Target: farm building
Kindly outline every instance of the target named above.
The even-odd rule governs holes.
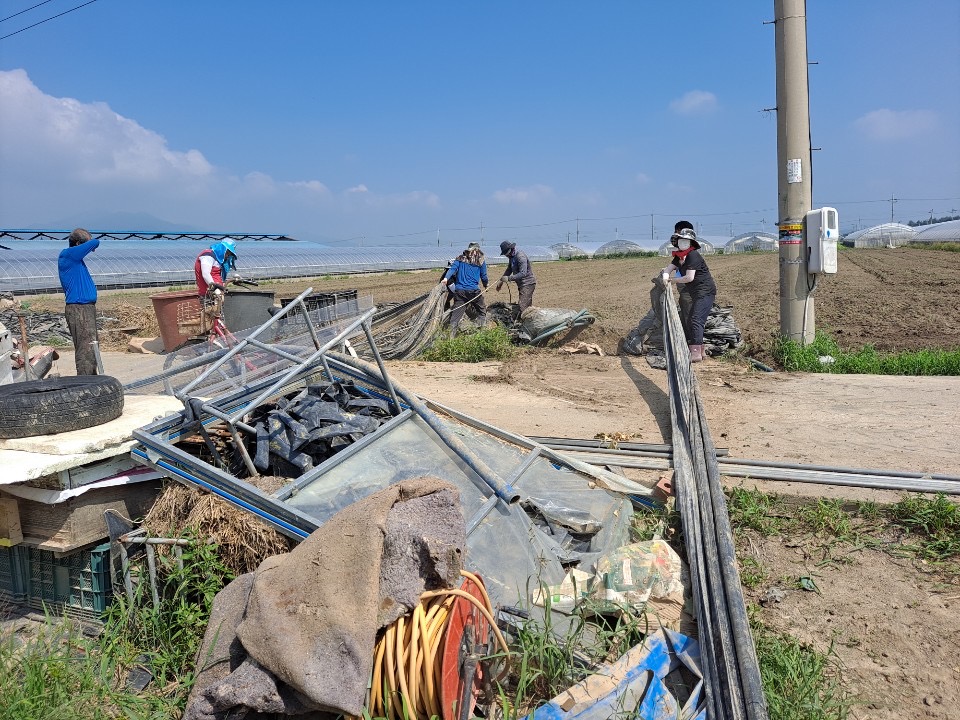
[[[771,233],[761,232],[747,232],[739,235],[729,240],[724,246],[724,253],[755,252],[776,252],[779,248],[779,242],[777,237]]]
[[[910,243],[917,233],[916,229],[900,223],[885,223],[873,227],[859,230],[844,236],[841,241],[844,246],[857,248],[898,247]]]

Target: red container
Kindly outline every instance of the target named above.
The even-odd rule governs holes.
[[[181,291],[162,293],[150,296],[158,322],[164,347],[167,352],[174,350],[199,331],[200,303],[196,290]]]

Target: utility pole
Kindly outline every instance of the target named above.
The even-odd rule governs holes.
[[[480,227],[480,241],[481,245],[482,245],[484,241],[483,228],[483,222],[481,218]]]
[[[933,224],[933,216],[934,210],[932,209],[928,212],[930,212],[929,224]]]
[[[805,0],[774,0],[775,22],[779,243],[780,332],[784,337],[807,345],[815,336],[814,300],[809,291],[803,239],[803,224],[805,215],[812,207],[811,161]]]
[[[577,218],[576,221],[576,242],[578,246],[579,244],[580,229],[579,226],[579,218]]]
[[[899,200],[895,198],[894,194],[892,194],[889,202],[890,202],[891,206],[890,221],[892,224],[894,221],[894,204]]]
[[[654,219],[654,215],[655,214],[651,213],[651,240],[655,240]]]
[[[439,248],[441,244],[440,234],[440,230],[438,226],[437,233],[437,242]]]

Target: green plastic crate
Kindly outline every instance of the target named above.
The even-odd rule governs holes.
[[[20,604],[26,600],[27,592],[26,548],[20,546],[0,547],[0,598],[13,603]]]
[[[113,591],[110,570],[110,543],[105,543],[90,550],[81,550],[59,558],[52,552],[31,548],[26,548],[28,581],[26,604],[37,609],[49,608],[91,617],[99,617],[107,608],[112,598]]]

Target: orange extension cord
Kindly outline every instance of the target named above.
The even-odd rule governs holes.
[[[427,720],[432,717],[443,717],[440,695],[442,655],[440,651],[451,609],[457,596],[464,598],[473,604],[485,617],[493,630],[499,646],[504,654],[508,654],[508,646],[496,624],[490,600],[479,578],[467,571],[461,571],[462,576],[474,582],[482,590],[483,602],[464,591],[457,589],[430,591],[422,594],[420,603],[409,617],[402,617],[386,628],[380,640],[376,644],[368,710],[370,717],[383,717],[389,720]]]

